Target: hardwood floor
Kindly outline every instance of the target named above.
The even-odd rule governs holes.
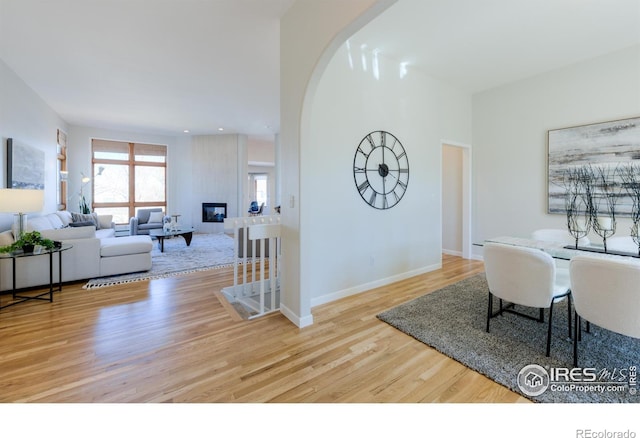
[[[314,325],[300,330],[279,313],[250,321],[242,320],[220,301],[219,290],[231,282],[232,269],[220,269],[169,278],[84,291],[81,283],[68,285],[55,295],[54,303],[27,303],[0,310],[0,402],[396,402],[523,402],[527,400],[378,320],[376,314],[403,302],[484,271],[482,263],[444,255],[442,269],[314,308]]]

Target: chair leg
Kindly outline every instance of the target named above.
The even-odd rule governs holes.
[[[578,341],[580,336],[581,330],[581,319],[577,312],[574,312],[574,325],[575,327],[573,343],[574,355],[574,359],[573,363],[574,367],[578,367]]]
[[[549,315],[548,332],[547,339],[546,352],[546,356],[549,357],[550,355],[550,350],[552,331],[552,323],[553,303],[553,299],[549,308]]]
[[[540,322],[544,322],[544,310],[545,309],[541,308],[539,310],[539,317],[538,321]]]
[[[566,297],[568,297],[568,312],[567,316],[568,320],[568,334],[570,340],[572,337],[572,316],[571,318],[572,313],[572,309],[571,294],[570,294]]]
[[[488,309],[486,327],[486,332],[489,332],[490,320],[492,316],[492,311],[493,297],[491,292],[489,290],[488,305]]]

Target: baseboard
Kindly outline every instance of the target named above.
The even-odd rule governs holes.
[[[443,247],[442,252],[443,254],[447,254],[448,255],[462,257],[463,255],[462,251],[458,251],[445,249]]]
[[[311,307],[328,303],[336,300],[368,291],[375,288],[384,286],[418,275],[436,270],[442,268],[442,262],[436,264],[399,274],[360,285],[314,298],[311,301]]]
[[[304,317],[300,317],[294,312],[282,303],[280,305],[280,312],[288,319],[294,324],[298,327],[301,328],[309,326],[313,324],[313,315],[309,315]]]

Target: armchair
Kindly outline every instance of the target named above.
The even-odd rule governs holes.
[[[130,235],[149,234],[149,230],[154,229],[162,229],[165,222],[170,222],[171,218],[170,216],[164,214],[162,208],[152,208],[142,209],[142,208],[137,211],[135,216],[130,219]]]

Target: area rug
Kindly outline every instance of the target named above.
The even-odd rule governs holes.
[[[410,301],[378,315],[379,319],[461,363],[531,400],[538,402],[573,403],[640,403],[640,396],[637,392],[636,370],[640,367],[640,340],[616,334],[592,325],[590,333],[583,333],[579,346],[579,369],[573,370],[573,342],[568,337],[566,300],[554,306],[551,357],[545,357],[547,325],[508,313],[491,319],[490,333],[486,333],[486,320],[488,289],[484,273],[472,277]]]
[[[91,279],[83,288],[90,289],[110,286],[137,281],[161,278],[200,271],[224,267],[232,265],[234,261],[233,238],[223,233],[216,234],[194,234],[190,246],[186,245],[184,238],[177,236],[164,240],[164,252],[160,252],[157,240],[153,240],[152,261],[152,267],[149,271]]]

